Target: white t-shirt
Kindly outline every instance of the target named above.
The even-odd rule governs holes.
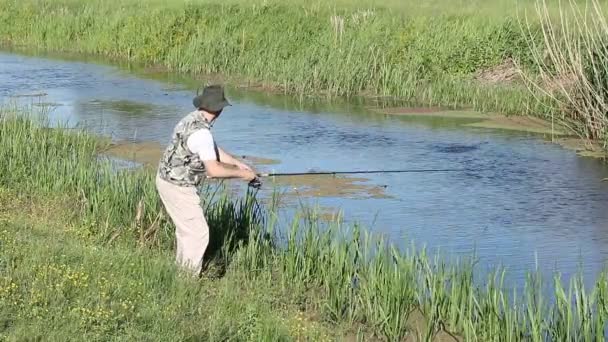
[[[208,129],[201,129],[191,134],[187,141],[187,145],[191,152],[198,154],[201,161],[216,160],[216,162],[219,158],[219,154],[215,142],[211,133]]]

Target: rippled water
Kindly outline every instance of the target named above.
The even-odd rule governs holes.
[[[597,160],[579,157],[572,152],[546,141],[539,135],[462,126],[460,121],[436,118],[418,119],[372,113],[356,103],[345,104],[301,103],[291,98],[230,89],[228,96],[233,103],[213,129],[219,144],[235,154],[259,156],[280,161],[261,169],[279,171],[392,169],[465,168],[471,172],[440,173],[384,174],[365,175],[363,190],[351,197],[307,197],[302,200],[330,208],[341,209],[349,220],[355,220],[401,245],[409,245],[410,241],[456,255],[476,253],[483,268],[499,264],[508,267],[510,280],[521,281],[525,271],[534,268],[536,253],[539,267],[546,275],[556,269],[568,275],[576,271],[580,262],[586,279],[593,280],[608,258],[608,183],[599,181],[608,176],[608,168]],[[85,123],[93,129],[118,139],[129,139],[166,144],[174,123],[191,110],[191,99],[197,82],[177,75],[138,72],[108,65],[0,53],[0,97],[4,103],[50,103],[56,106],[51,115],[54,120]],[[385,196],[368,196],[366,189],[381,187]],[[36,93],[47,93],[41,97],[18,97]]]

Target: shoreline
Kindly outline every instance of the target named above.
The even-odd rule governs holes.
[[[405,99],[413,103],[443,103],[457,106],[473,104],[478,111],[495,110],[511,113],[529,113],[540,107],[525,88],[515,84],[508,78],[503,82],[487,82],[485,73],[504,73],[492,69],[505,63],[505,55],[513,54],[527,58],[530,54],[522,32],[518,32],[513,13],[506,18],[495,17],[491,20],[468,14],[456,16],[468,25],[464,27],[457,21],[426,15],[414,18],[388,11],[365,12],[343,9],[339,15],[328,8],[317,8],[309,12],[302,8],[276,3],[261,6],[205,4],[167,6],[150,3],[137,4],[127,3],[121,12],[115,12],[115,6],[100,1],[60,3],[42,2],[43,11],[28,10],[28,0],[18,3],[3,0],[12,14],[0,36],[5,45],[36,48],[43,51],[64,51],[108,58],[126,63],[141,63],[152,69],[195,75],[206,74],[235,75],[240,81],[233,84],[301,96],[316,95],[329,97],[380,96]],[[150,11],[129,25],[127,14],[142,6]],[[345,27],[339,38],[329,19],[333,16],[344,21]],[[281,17],[290,18],[282,24],[285,30],[269,30],[262,22],[279,24]],[[476,52],[455,64],[449,55],[465,53],[469,48]],[[494,50],[478,51],[476,38],[493,46]],[[54,12],[53,20],[37,20],[44,12]],[[230,20],[223,22],[217,20],[217,12],[225,14]],[[134,25],[150,29],[137,33],[131,29]],[[216,41],[222,41],[224,45],[216,46]],[[62,31],[55,26],[63,23]],[[111,19],[114,27],[105,22]],[[31,22],[42,23],[32,27]],[[306,46],[319,47],[310,50]],[[90,16],[93,11],[100,15]],[[370,45],[377,48],[371,52]]]

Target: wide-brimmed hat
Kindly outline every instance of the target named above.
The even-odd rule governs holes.
[[[223,87],[219,85],[211,85],[204,88],[200,95],[197,90],[197,96],[193,99],[193,103],[194,107],[198,109],[202,109],[211,112],[217,112],[228,106],[232,105],[226,100]]]

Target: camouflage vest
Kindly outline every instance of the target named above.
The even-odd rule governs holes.
[[[204,178],[205,169],[203,163],[197,154],[191,152],[187,145],[187,141],[190,135],[201,129],[210,129],[209,123],[202,117],[200,113],[195,111],[183,118],[176,126],[174,130],[171,142],[166,148],[159,164],[158,173],[161,178],[171,183],[181,186],[196,186],[200,184]]]

